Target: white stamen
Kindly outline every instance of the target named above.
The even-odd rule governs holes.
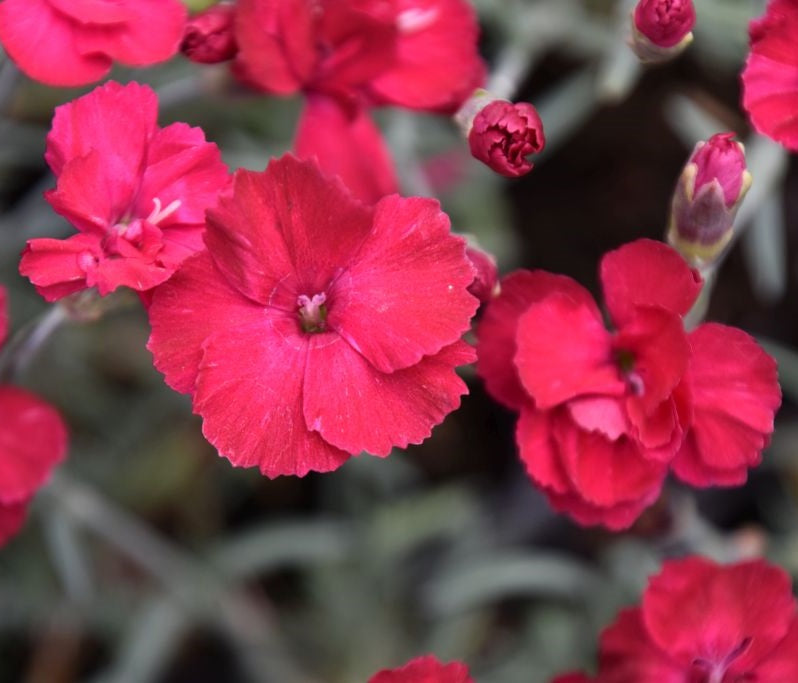
[[[152,212],[145,220],[153,225],[157,225],[177,211],[181,205],[181,200],[177,199],[171,202],[169,205],[162,209],[161,199],[157,198],[153,198],[154,207]]]
[[[403,33],[410,33],[419,31],[424,29],[431,25],[438,17],[438,13],[437,9],[431,8],[425,10],[414,8],[400,13],[397,19],[397,23],[399,30]]]

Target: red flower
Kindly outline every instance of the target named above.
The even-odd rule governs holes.
[[[114,60],[130,66],[144,66],[167,60],[177,52],[186,19],[186,8],[180,0],[4,0],[0,5],[0,42],[22,71],[35,80],[54,86],[78,86],[98,80],[108,74]]]
[[[798,680],[798,617],[788,575],[783,571],[760,560],[722,566],[699,556],[666,562],[661,572],[651,579],[643,597],[642,607],[623,610],[615,623],[604,631],[601,638],[599,682],[604,683],[729,683],[740,681],[756,681],[760,683],[785,683]]]
[[[88,94],[57,109],[47,143],[46,159],[57,178],[57,188],[46,193],[47,201],[80,232],[65,240],[43,238],[29,241],[20,263],[20,272],[31,279],[40,294],[50,302],[87,287],[96,287],[103,296],[122,285],[144,292],[168,279],[181,262],[202,247],[205,209],[215,204],[219,192],[228,182],[228,174],[217,147],[205,141],[202,131],[179,122],[162,129],[157,126],[157,97],[149,87],[133,83],[123,86],[111,81]]]
[[[600,523],[615,529],[628,526],[657,496],[671,462],[677,475],[697,486],[737,484],[745,479],[748,467],[757,463],[773,427],[773,415],[781,399],[773,361],[742,331],[708,323],[687,336],[681,318],[691,307],[702,285],[678,254],[664,244],[640,239],[604,256],[600,274],[614,331],[607,330],[592,296],[571,279],[543,272],[517,272],[504,279],[500,296],[490,303],[478,328],[478,371],[494,398],[520,413],[516,435],[521,458],[531,478],[543,489],[553,506],[584,524]]]
[[[169,386],[193,394],[193,409],[203,417],[204,436],[237,466],[257,466],[268,476],[333,470],[362,450],[385,457],[391,449],[422,441],[442,418],[457,406],[466,388],[453,369],[473,360],[473,350],[460,340],[479,302],[465,291],[475,275],[466,259],[464,242],[450,234],[448,220],[434,200],[389,196],[372,207],[358,203],[341,184],[322,175],[315,164],[287,156],[271,163],[265,172],[237,171],[233,190],[209,216],[206,240],[209,251],[189,259],[171,281],[155,290],[150,316],[153,331],[148,345]]]
[[[798,4],[793,0],[770,0],[764,17],[750,23],[750,53],[742,74],[743,92],[743,105],[757,131],[770,137],[793,151],[798,151],[798,118],[794,115],[798,108],[798,9]]]
[[[236,71],[241,78],[260,89],[280,96],[301,91],[312,97],[300,120],[296,152],[307,159],[316,155],[325,172],[338,173],[359,198],[372,203],[397,189],[393,166],[378,132],[366,113],[371,106],[387,104],[428,111],[452,112],[484,78],[484,67],[476,49],[478,30],[475,13],[466,0],[239,0],[234,24],[239,51],[236,60]]]
[[[505,100],[494,100],[483,107],[475,116],[468,135],[468,140],[472,155],[498,173],[508,177],[518,177],[527,173],[533,168],[533,164],[526,159],[528,155],[542,151],[545,141],[542,122],[536,110],[531,104],[523,102],[515,104]]]
[[[237,47],[233,30],[233,21],[235,13],[235,4],[227,2],[220,2],[192,17],[186,26],[180,48],[181,53],[194,62],[203,63],[216,63],[232,59],[237,54]]]
[[[434,656],[429,655],[416,658],[398,669],[383,670],[375,674],[369,679],[369,683],[473,683],[466,665],[459,662],[454,662],[447,664],[442,664]]]
[[[0,545],[16,533],[23,524],[28,503],[35,493],[46,481],[52,468],[65,457],[67,445],[66,427],[57,411],[35,395],[13,386],[0,384],[0,486]],[[0,286],[0,348],[4,343],[8,328],[8,317],[5,290]]]

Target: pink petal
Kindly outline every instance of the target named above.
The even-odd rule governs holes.
[[[56,108],[51,130],[47,137],[47,149],[45,158],[56,176],[60,175],[66,163],[96,150],[109,174],[122,189],[120,193],[125,195],[136,189],[144,167],[147,141],[155,132],[157,125],[157,97],[150,87],[133,82],[125,85],[110,81],[85,95]]]
[[[798,65],[773,60],[762,54],[751,53],[742,72],[743,94],[743,106],[749,114],[753,125],[757,131],[770,137],[794,151],[798,150]]]
[[[470,320],[478,306],[478,300],[466,291],[474,277],[474,272],[465,256],[465,241],[451,234],[449,221],[436,201],[422,198],[403,198],[393,195],[380,200],[376,207],[371,231],[344,273],[335,283],[328,321],[329,326],[337,331],[379,371],[389,372],[415,365],[425,356],[433,355],[459,339],[470,328]]]
[[[3,384],[0,388],[0,413],[3,417],[0,427],[0,504],[6,505],[26,501],[47,479],[53,467],[65,458],[67,447],[67,429],[59,413],[50,405],[35,395],[16,387]]]
[[[549,408],[576,396],[594,394],[623,395],[626,390],[613,356],[611,338],[593,307],[562,292],[556,292],[531,305],[520,318],[516,334],[517,351],[515,361],[522,384],[539,408]]]
[[[205,342],[203,357],[197,378],[193,410],[203,417],[203,434],[233,465],[243,467],[258,466],[265,476],[292,475],[303,476],[310,471],[324,472],[336,469],[352,455],[329,444],[317,432],[307,429],[302,409],[303,385],[308,348],[308,336],[299,334],[295,317],[275,311],[248,327],[232,330],[223,328]],[[343,388],[335,386],[334,393],[327,397],[332,403],[339,400]]]
[[[616,440],[629,431],[629,422],[621,399],[611,397],[590,396],[569,400],[566,405],[572,420],[582,429],[589,432],[599,432],[612,441]]]
[[[774,681],[798,681],[798,658],[796,654],[798,650],[798,616],[794,616],[791,622],[789,630],[784,639],[754,669],[759,680],[767,682]]]
[[[474,362],[474,350],[463,342],[458,342],[410,367],[387,374],[375,369],[340,337],[330,340],[327,335],[311,335],[303,394],[304,416],[308,428],[319,432],[326,442],[351,453],[365,452],[386,457],[394,447],[405,448],[411,443],[418,444],[431,435],[432,428],[459,406],[461,396],[467,393],[467,387],[454,370],[456,366]]]
[[[291,94],[301,88],[311,76],[318,60],[314,30],[314,4],[306,0],[238,0],[234,23],[235,36],[239,49],[235,64],[237,74],[256,87],[274,94]]]
[[[473,683],[466,665],[460,662],[454,662],[446,664],[441,663],[433,655],[427,655],[412,660],[400,668],[391,670],[385,669],[376,673],[369,679],[369,683]]]
[[[80,26],[52,8],[47,0],[4,0],[0,5],[0,42],[6,51],[24,73],[37,81],[54,86],[78,86],[98,80],[107,74],[111,67],[112,61],[107,55],[81,53],[77,46],[77,36]]]
[[[377,101],[409,108],[449,112],[456,110],[474,89],[482,85],[485,77],[485,67],[477,52],[478,28],[476,14],[471,4],[463,0],[397,0],[399,33],[396,66],[372,81],[371,88]]]
[[[654,306],[663,308],[678,315],[684,315],[691,307],[701,290],[702,282],[697,273],[692,271],[677,252],[665,244],[647,239],[639,239],[604,255],[601,262],[600,275],[606,303],[613,321],[620,326],[634,317],[636,308],[642,306]]]
[[[30,240],[22,254],[19,267],[20,274],[30,279],[39,294],[49,302],[56,300],[87,287],[86,279],[88,270],[87,264],[95,264],[103,255],[100,239],[94,235],[78,234],[64,240],[44,238]]]
[[[24,524],[27,511],[28,501],[27,500],[7,505],[0,504],[0,547],[6,543],[11,537],[17,534]]]
[[[240,170],[235,173],[232,194],[221,197],[218,208],[209,210],[206,242],[217,266],[229,281],[243,294],[260,303],[276,305],[275,293],[278,283],[291,276],[298,293],[310,296],[325,291],[357,252],[371,228],[372,210],[358,203],[340,182],[323,176],[314,162],[301,161],[287,154],[281,159],[272,161],[263,173]],[[280,304],[295,310],[296,300],[295,294],[292,302],[288,297]]]
[[[398,183],[388,149],[379,130],[365,111],[359,108],[350,114],[334,100],[320,95],[308,97],[299,122],[294,149],[299,158],[315,158],[323,171],[329,175],[338,175],[357,198],[368,203],[376,203],[382,196],[398,192]]]
[[[704,558],[690,557],[685,559],[666,562],[661,573],[652,578],[644,595],[642,610],[646,628],[653,642],[685,667],[700,658],[713,664],[723,664],[735,651],[734,667],[739,671],[749,670],[781,641],[787,633],[795,614],[795,600],[792,594],[790,577],[782,570],[758,560],[727,566],[720,566]],[[740,646],[747,641],[745,648],[740,654]]]
[[[519,270],[508,275],[501,282],[500,294],[488,304],[477,326],[478,373],[484,380],[486,388],[493,398],[511,409],[518,410],[529,398],[520,382],[514,360],[517,351],[516,340],[518,321],[523,312],[533,303],[556,291],[563,291],[573,299],[582,301],[588,306],[592,306],[596,316],[600,315],[591,294],[570,278],[541,271],[527,271]]]
[[[568,515],[575,521],[583,526],[593,526],[600,525],[612,531],[621,531],[627,529],[635,523],[645,509],[653,503],[657,496],[606,506],[595,505],[582,498],[577,493],[560,494],[544,489],[547,500],[554,510]]]
[[[739,486],[747,482],[748,468],[748,463],[739,466],[722,468],[714,467],[704,461],[701,452],[696,443],[696,433],[691,430],[687,434],[670,465],[675,475],[684,482],[697,487],[720,486]]]
[[[530,478],[546,490],[559,494],[573,494],[573,487],[563,467],[560,454],[552,433],[552,421],[553,411],[540,411],[528,405],[521,409],[516,429],[516,439],[520,458]]]

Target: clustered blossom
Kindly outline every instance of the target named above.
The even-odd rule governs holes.
[[[167,60],[176,54],[182,36],[187,13],[185,5],[179,0],[3,0],[0,4],[0,43],[21,70],[30,77],[45,84],[56,86],[77,86],[97,81],[108,74],[114,61],[131,66],[144,66]]]
[[[389,105],[431,112],[452,113],[484,78],[484,66],[477,52],[478,27],[475,13],[468,0],[290,0],[238,0],[233,27],[238,47],[234,70],[239,77],[260,90],[280,96],[303,92],[307,99],[298,126],[294,149],[301,158],[316,157],[325,172],[340,176],[358,198],[372,202],[397,190],[396,176],[385,144],[369,113],[374,106]]]
[[[109,82],[86,95],[57,108],[47,142],[46,159],[57,179],[57,187],[44,195],[51,206],[77,229],[79,233],[63,240],[47,238],[29,240],[20,264],[20,273],[28,277],[46,300],[53,301],[85,288],[96,287],[103,296],[122,285],[144,292],[167,280],[185,258],[201,249],[206,209],[216,204],[219,192],[229,183],[229,174],[216,145],[206,142],[202,130],[178,122],[161,129],[157,124],[157,97],[149,87],[133,83],[125,85]]]
[[[531,479],[542,489],[553,506],[583,524],[602,524],[614,529],[628,527],[657,497],[669,469],[692,486],[735,485],[745,482],[748,468],[757,464],[773,430],[773,417],[781,401],[775,363],[748,334],[734,328],[707,322],[688,334],[681,323],[700,291],[701,281],[676,252],[662,243],[641,239],[603,256],[600,274],[612,327],[609,331],[591,294],[569,278],[540,271],[517,271],[502,280],[500,295],[489,304],[478,327],[478,370],[492,396],[519,414],[516,436],[521,458]]]
[[[640,0],[632,12],[632,31],[630,46],[640,60],[646,63],[657,63],[666,61],[678,55],[689,45],[693,38],[692,31],[696,18],[692,0]]]
[[[271,162],[265,172],[236,171],[233,188],[208,215],[207,251],[188,259],[174,277],[156,289],[149,312],[153,331],[148,345],[169,386],[192,395],[194,411],[202,416],[204,436],[236,466],[257,466],[268,476],[332,470],[363,451],[380,456],[428,437],[432,427],[457,406],[467,387],[453,369],[474,360],[473,350],[459,338],[466,332],[479,302],[466,291],[475,274],[466,257],[464,240],[451,236],[448,219],[434,199],[385,197],[374,206],[359,203],[338,180],[324,177],[315,163],[288,156]]]
[[[738,209],[751,184],[751,176],[747,168],[742,144],[733,140],[733,132],[713,135],[708,141],[697,144],[678,179],[672,202],[667,241],[675,248],[694,266],[700,266],[715,260],[731,240],[734,219]]]
[[[23,526],[28,505],[37,490],[46,482],[53,467],[65,458],[67,447],[67,431],[61,416],[52,406],[28,391],[6,384],[0,384],[0,543],[1,546]],[[6,290],[0,286],[0,349],[5,342],[9,328]]]
[[[405,665],[397,669],[383,670],[375,674],[370,678],[368,683],[473,683],[466,665],[460,662],[455,662],[444,664],[431,655],[427,655],[413,659]]]
[[[742,103],[757,131],[772,138],[791,150],[798,151],[798,76],[798,3],[793,0],[770,0],[765,15],[750,23],[750,53],[742,73],[743,95]]]
[[[598,675],[593,679],[576,673],[558,678],[551,683],[730,683],[754,681],[758,683],[786,683],[798,680],[798,616],[789,577],[783,570],[758,560],[723,566],[699,556],[665,562],[661,572],[650,580],[640,606],[621,611],[616,621],[601,634]]]

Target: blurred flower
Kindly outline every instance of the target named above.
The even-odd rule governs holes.
[[[614,331],[606,330],[602,315],[589,293],[569,278],[540,271],[518,271],[502,280],[500,295],[489,304],[478,327],[478,371],[492,397],[520,413],[516,435],[520,455],[530,477],[544,492],[553,506],[583,524],[602,524],[614,529],[628,527],[657,497],[670,464],[678,476],[697,486],[741,484],[749,467],[758,463],[773,427],[773,415],[781,400],[774,362],[745,332],[715,324],[704,324],[688,336],[680,319],[693,305],[702,283],[677,253],[664,244],[640,239],[605,255],[599,271]]]
[[[23,523],[28,504],[37,490],[46,482],[53,467],[64,459],[67,448],[67,431],[61,416],[52,406],[33,394],[20,388],[0,383],[0,489],[0,546],[19,530]],[[4,288],[0,287],[0,348],[4,344],[8,330],[7,294]]]
[[[133,83],[125,85],[109,82],[82,97],[57,108],[47,143],[46,159],[57,178],[57,187],[44,195],[55,211],[70,222],[80,233],[64,240],[44,238],[30,240],[22,256],[19,272],[30,279],[44,298],[51,301],[92,286],[104,295],[123,285],[142,292],[167,280],[182,261],[201,248],[206,209],[216,203],[219,191],[229,183],[229,176],[216,145],[206,142],[202,131],[179,122],[162,129],[157,126],[157,95],[148,87]]]
[[[466,665],[459,662],[454,662],[447,664],[442,664],[434,656],[428,655],[411,660],[405,665],[397,669],[383,670],[375,674],[369,679],[369,683],[473,683]]]
[[[679,178],[674,192],[668,229],[668,241],[675,248],[694,266],[703,266],[717,258],[731,239],[734,219],[741,203],[751,184],[751,174],[747,171],[743,145],[733,140],[733,132],[713,135],[708,141],[697,144]]]
[[[498,294],[499,290],[498,277],[498,270],[494,256],[474,245],[469,245],[466,250],[466,255],[475,271],[476,275],[467,290],[481,302],[485,303]]]
[[[743,106],[748,113],[755,129],[794,151],[798,151],[798,118],[795,113],[798,108],[798,18],[798,3],[793,0],[770,0],[764,17],[750,23],[750,53],[742,73],[743,93]]]
[[[526,159],[528,155],[541,152],[545,145],[545,139],[542,122],[535,108],[529,102],[513,103],[506,100],[492,98],[487,91],[477,90],[469,101],[461,108],[456,117],[467,137],[472,155],[498,173],[508,177],[518,177],[527,173],[533,168],[533,164]]]
[[[188,260],[171,281],[156,290],[149,312],[153,330],[148,344],[157,366],[173,389],[193,394],[193,410],[203,417],[203,434],[235,466],[257,466],[268,476],[333,470],[362,451],[385,457],[393,448],[423,441],[437,423],[458,406],[466,388],[453,369],[474,359],[473,350],[461,340],[479,303],[465,290],[475,276],[466,258],[464,241],[451,235],[448,219],[433,199],[385,197],[373,207],[359,203],[339,181],[323,176],[316,164],[287,156],[271,162],[265,172],[237,171],[232,194],[222,197],[219,208],[208,212],[207,251]]]
[[[785,683],[798,680],[798,618],[789,576],[781,569],[758,560],[723,566],[702,557],[690,557],[680,560],[665,561],[662,572],[650,579],[640,607],[622,610],[616,621],[601,634],[598,681],[617,683],[659,683],[689,681],[693,683],[724,683],[734,681],[756,681],[760,683]]]
[[[640,60],[646,63],[660,63],[676,57],[689,45],[693,38],[692,31],[696,18],[692,0],[640,0],[632,12],[632,30],[630,46]]]
[[[453,112],[484,77],[485,68],[477,52],[478,26],[474,10],[466,0],[288,0],[239,0],[234,24],[239,51],[235,63],[235,73],[246,82],[267,93],[287,95],[301,91],[310,96],[299,123],[295,149],[304,158],[316,156],[325,172],[338,173],[360,199],[374,203],[382,196],[396,191],[397,186],[392,164],[377,129],[368,113],[371,107],[385,104],[432,112]]]
[[[186,8],[180,0],[116,0],[112,2],[77,2],[73,0],[4,0],[0,5],[0,41],[6,51],[26,75],[45,84],[57,86],[78,86],[96,81],[108,74],[114,60],[129,66],[144,66],[167,60],[177,52],[186,19]]]
[[[180,51],[190,60],[200,63],[216,63],[229,60],[236,56],[237,47],[233,30],[233,22],[235,10],[235,5],[230,2],[219,2],[194,16],[187,22],[180,47]]]

